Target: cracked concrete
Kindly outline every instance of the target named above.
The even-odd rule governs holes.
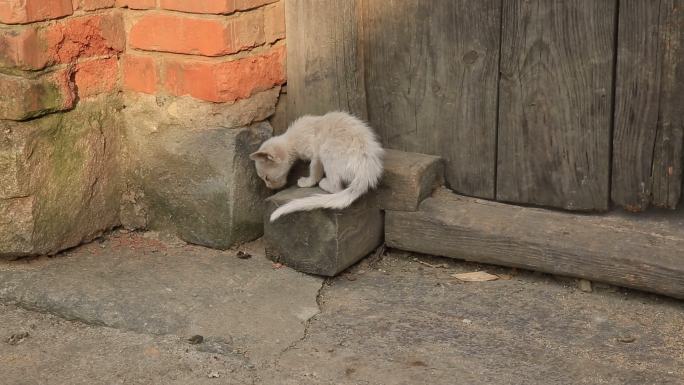
[[[392,251],[364,260],[338,277],[324,281],[268,262],[258,242],[241,248],[253,257],[240,260],[237,251],[216,251],[169,240],[154,234],[115,234],[98,243],[83,246],[56,257],[0,263],[0,330],[0,376],[2,384],[262,384],[267,385],[350,384],[524,384],[539,385],[592,384],[679,385],[684,375],[684,302],[595,283],[593,293],[582,292],[572,279]],[[493,282],[461,283],[452,273],[485,270],[502,278]],[[10,346],[8,338],[25,331],[29,336]],[[198,333],[205,338],[194,345],[187,339]]]

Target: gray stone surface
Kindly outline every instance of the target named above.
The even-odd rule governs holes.
[[[174,243],[168,244],[155,237],[142,237],[136,234],[120,234],[102,243],[92,243],[54,258],[9,262],[0,265],[0,302],[19,305],[24,308],[47,312],[72,320],[142,333],[159,335],[170,334],[187,337],[198,334],[216,340],[230,349],[237,349],[258,360],[275,355],[303,336],[304,326],[308,319],[318,312],[316,297],[322,280],[287,269],[274,269],[271,262],[262,257],[238,259],[234,251],[226,252]]]
[[[119,224],[119,212],[121,189],[118,155],[121,148],[122,122],[118,114],[122,106],[120,99],[113,97],[99,97],[80,102],[74,110],[67,113],[52,115],[24,122],[1,121],[0,134],[0,257],[17,257],[29,255],[54,253],[92,239],[109,229]]]
[[[184,338],[176,336],[156,336],[87,325],[77,322],[69,322],[54,316],[30,312],[11,306],[0,305],[0,364],[0,382],[4,385],[110,385],[114,384],[165,385],[252,384],[255,380],[255,371],[241,354],[219,354],[211,348],[211,342],[193,346]],[[12,335],[26,332],[30,334],[17,345],[9,345],[5,340]],[[215,374],[218,378],[209,378]]]
[[[583,293],[572,279],[389,250],[382,258],[368,258],[321,286],[321,280],[284,268],[274,269],[257,242],[242,248],[253,257],[239,260],[235,252],[213,251],[148,234],[115,234],[102,243],[85,245],[59,256],[0,263],[0,301],[39,311],[29,311],[0,305],[0,381],[3,385],[64,384],[126,384],[401,385],[430,384],[443,385],[556,385],[579,384],[627,385],[680,385],[684,374],[684,302],[596,283],[592,293]],[[452,274],[483,270],[500,277],[498,281],[462,283]],[[6,342],[13,334],[26,332],[30,335],[14,346]],[[193,334],[203,334],[204,342],[193,346],[186,340]]]
[[[373,207],[369,199],[362,197],[349,207],[343,210],[318,210],[291,213],[273,222],[268,221],[270,214],[277,208],[292,200],[326,192],[318,188],[300,188],[294,187],[282,191],[268,198],[264,219],[264,238],[267,245],[267,252],[271,258],[297,270],[318,275],[334,276],[367,255],[382,243],[384,220],[382,211]]]
[[[306,338],[281,356],[273,370],[259,375],[266,385],[344,385],[367,384],[400,385],[429,384],[460,385],[558,385],[581,384],[630,385],[680,385],[684,376],[684,347],[682,343],[684,304],[678,301],[603,285],[592,293],[582,293],[572,280],[508,269],[428,257],[389,256],[374,264],[362,264],[334,280],[322,291],[319,302],[322,310],[310,323]],[[502,275],[505,279],[488,282],[461,283],[451,274],[480,270]]]
[[[371,194],[378,207],[386,210],[415,211],[422,200],[428,197],[437,186],[444,185],[444,165],[442,159],[436,156],[387,149],[384,160],[384,171],[382,179],[376,191]]]
[[[129,228],[143,227],[175,231],[183,240],[196,244],[223,249],[257,238],[263,233],[262,217],[264,202],[269,192],[256,174],[253,164],[248,157],[263,141],[271,136],[272,130],[267,121],[240,128],[202,127],[195,129],[177,125],[161,125],[149,130],[146,126],[128,125],[127,182],[122,221]]]

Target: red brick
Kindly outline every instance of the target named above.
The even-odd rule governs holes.
[[[76,67],[76,71],[74,79],[78,95],[81,99],[96,95],[115,92],[117,88],[118,72],[118,57],[110,58],[79,63]]]
[[[160,7],[164,9],[180,11],[185,12],[205,14],[227,14],[235,11],[235,0],[196,0],[192,1],[184,0],[161,0]]]
[[[256,8],[261,6],[279,1],[280,0],[234,0],[235,4],[235,9],[238,10],[246,10]]]
[[[285,21],[284,2],[280,1],[271,6],[266,7],[264,10],[264,21],[265,41],[271,43],[285,38]]]
[[[256,8],[269,3],[277,2],[279,0],[161,0],[160,6],[164,9],[173,10],[184,12],[204,14],[229,14],[239,10],[247,10]]]
[[[133,55],[126,55],[124,59],[124,89],[133,91],[150,94],[156,93],[158,80],[156,63],[154,58],[150,57]]]
[[[57,18],[73,14],[72,0],[0,0],[0,22],[7,24],[20,24]]]
[[[0,75],[0,87],[3,91],[3,96],[0,100],[0,119],[23,120],[40,116],[53,112],[69,109],[73,107],[75,98],[73,86],[70,80],[70,70],[62,70],[44,75],[36,79],[30,79],[14,76]]]
[[[125,44],[125,38],[122,17],[118,14],[94,15],[70,19],[47,26],[28,26],[21,30],[0,32],[0,66],[31,70],[41,69],[49,65],[70,63],[78,58],[113,55],[123,51]]]
[[[160,14],[145,15],[132,27],[129,38],[131,47],[144,50],[168,52],[209,56],[219,56],[233,53],[262,44],[264,43],[263,13],[259,10],[254,12],[250,12],[227,20],[207,19]]]
[[[116,0],[73,0],[73,8],[74,10],[78,9],[82,9],[86,11],[89,11],[101,9],[114,7]]]
[[[166,78],[165,83],[166,90],[173,95],[190,95],[199,99],[215,102],[229,102],[249,97],[257,92],[269,89],[285,82],[284,61],[285,52],[283,47],[279,47],[268,53],[226,62],[216,62],[193,60],[168,60],[165,65]]]
[[[121,7],[127,7],[130,9],[137,9],[139,10],[144,9],[151,9],[156,7],[156,0],[116,0],[116,6]],[[191,1],[193,0],[188,0]]]

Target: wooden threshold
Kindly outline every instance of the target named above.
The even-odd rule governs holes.
[[[662,294],[684,299],[684,211],[650,214],[611,213],[607,214],[578,214],[512,205],[460,196],[441,188],[422,203],[416,212],[386,211],[385,239],[388,246],[400,249],[478,262],[522,268],[555,274],[578,277]]]

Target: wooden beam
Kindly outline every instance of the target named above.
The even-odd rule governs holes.
[[[684,225],[684,210],[668,217],[652,218],[643,214],[619,215],[615,214],[597,215],[583,215],[510,205],[456,195],[446,190],[440,190],[421,204],[419,212],[386,211],[385,238],[388,246],[406,250],[492,264],[516,267],[562,275],[572,276],[684,298]]]

